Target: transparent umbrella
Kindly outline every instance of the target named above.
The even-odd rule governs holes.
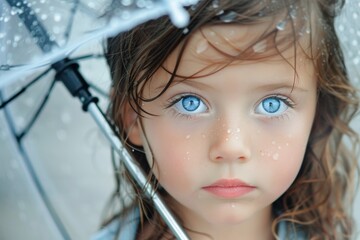
[[[198,2],[194,0],[18,0],[0,0],[0,168],[0,239],[86,239],[96,230],[106,200],[113,188],[109,146],[111,143],[121,151],[117,139],[113,138],[97,107],[92,104],[97,101],[90,93],[100,98],[100,109],[105,109],[107,104],[107,91],[110,84],[107,67],[102,55],[101,40],[127,30],[145,21],[168,14],[177,27],[185,27],[188,16],[182,7]],[[356,0],[348,0],[342,13],[337,20],[337,30],[342,43],[350,76],[356,85],[360,83],[360,2]],[[58,80],[64,81],[62,76],[66,69],[70,69],[70,75],[76,75],[85,85],[72,87],[72,82],[67,83],[67,89],[54,83]],[[181,238],[186,239],[159,202],[159,207]],[[82,107],[88,110],[100,125],[95,125],[88,115],[79,110]],[[360,200],[358,200],[355,211],[356,217],[360,223]],[[80,103],[71,98],[67,90],[69,87],[72,94],[82,99]],[[359,118],[353,124],[360,133]],[[133,169],[135,178],[142,175]],[[107,138],[99,130],[104,128]],[[81,73],[76,69],[80,65]]]
[[[57,152],[58,163],[51,159],[40,159],[37,152],[33,150],[35,145],[46,142],[36,131],[36,126],[42,123],[41,128],[49,129],[48,122],[41,122],[40,115],[49,99],[55,95],[54,86],[57,81],[63,82],[69,92],[80,100],[83,109],[89,112],[110,144],[124,158],[124,163],[140,186],[144,186],[168,225],[179,239],[188,239],[162,201],[149,185],[145,185],[146,179],[137,166],[132,162],[129,154],[124,150],[104,117],[98,102],[98,98],[93,96],[89,87],[106,100],[108,82],[104,76],[101,77],[102,87],[85,80],[78,69],[79,62],[102,57],[101,48],[94,48],[91,44],[132,28],[142,22],[168,14],[175,26],[185,27],[189,18],[183,7],[197,2],[195,1],[153,1],[147,0],[129,1],[78,1],[53,1],[1,0],[0,5],[0,52],[0,108],[3,109],[1,133],[3,142],[1,152],[2,171],[0,177],[4,178],[0,186],[2,217],[0,239],[28,238],[39,239],[56,239],[87,238],[89,233],[80,232],[74,228],[83,228],[81,222],[90,217],[99,218],[89,214],[93,205],[88,204],[84,211],[88,216],[78,217],[71,216],[71,211],[77,211],[68,208],[65,203],[72,202],[63,197],[69,192],[69,181],[76,179],[86,188],[97,186],[101,189],[100,185],[86,183],[88,179],[83,179],[88,173],[83,176],[81,169],[90,164],[83,161],[76,161],[81,154],[78,147],[69,145],[65,152]],[[66,110],[60,116],[60,125],[70,125],[75,115]],[[67,132],[58,129],[54,134],[60,140],[65,140]],[[61,178],[61,171],[72,173],[72,179]],[[49,110],[47,114],[54,114],[59,108],[68,109],[61,105]],[[78,178],[73,176],[76,172],[71,169],[76,168],[80,169]],[[48,151],[58,147],[44,144]],[[83,206],[78,198],[71,203],[77,203]],[[47,137],[51,139],[52,132],[47,132]],[[67,196],[79,198],[80,194]],[[98,194],[94,193],[87,196],[90,198]],[[16,154],[8,152],[11,147]],[[85,202],[89,203],[89,199],[85,198]],[[104,191],[103,196],[109,195]],[[94,67],[100,63],[93,63]],[[56,192],[56,188],[63,190]]]

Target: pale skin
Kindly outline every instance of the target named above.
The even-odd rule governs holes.
[[[260,61],[236,61],[216,73],[175,83],[162,95],[152,102],[144,103],[143,108],[157,116],[147,116],[138,121],[138,117],[130,107],[126,107],[125,122],[131,142],[145,147],[150,165],[154,160],[156,166],[154,172],[163,188],[174,198],[174,205],[186,228],[209,235],[213,239],[245,239],[249,240],[273,239],[271,231],[271,206],[292,184],[301,166],[315,114],[316,104],[316,84],[312,64],[301,53],[297,53],[296,78],[294,83],[294,69],[289,63],[294,63],[292,47],[282,53],[287,61],[278,56],[269,57]],[[190,40],[179,69],[178,74],[187,76],[224,57],[211,48],[208,43],[225,47],[219,48],[231,56],[244,46],[244,33],[249,34],[250,28],[242,26],[228,26],[224,28],[210,27],[204,28],[203,34],[196,32]],[[222,197],[203,189],[221,179],[232,180],[237,179],[254,187],[250,192],[236,197]],[[145,97],[151,97],[159,92],[170,76],[165,70],[159,68],[144,92]],[[171,70],[177,57],[178,48],[168,58],[163,67]],[[189,231],[190,239],[209,239],[209,237]],[[264,51],[265,47],[260,45],[255,51]]]

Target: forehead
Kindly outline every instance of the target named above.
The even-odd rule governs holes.
[[[286,61],[290,64],[295,64],[295,57],[304,57],[310,48],[310,36],[299,32],[295,32],[290,23],[280,18],[249,25],[231,24],[221,24],[205,26],[193,33],[186,45],[181,60],[177,75],[188,77],[200,72],[208,74],[204,69],[211,70],[220,68],[227,64],[258,61]],[[164,64],[164,68],[171,73],[180,53],[181,45],[168,57]],[[276,27],[281,24],[282,30]]]

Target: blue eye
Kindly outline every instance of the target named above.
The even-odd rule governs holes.
[[[274,97],[269,97],[261,101],[261,102],[257,107],[255,111],[257,113],[270,116],[276,116],[280,115],[287,110],[290,104],[287,99],[281,99],[283,98],[272,96]]]
[[[187,96],[182,96],[174,105],[177,110],[178,111],[183,114],[194,114],[206,112],[208,108],[207,107],[204,103],[199,97],[192,95],[185,95]]]

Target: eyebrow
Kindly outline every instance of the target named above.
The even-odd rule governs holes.
[[[267,84],[261,84],[260,86],[256,86],[251,90],[254,91],[263,91],[284,90],[290,90],[290,92],[296,91],[303,92],[308,92],[308,90],[297,85],[296,82],[289,83],[288,79],[283,79],[285,80],[281,80]],[[190,79],[174,79],[170,86],[171,87],[177,84],[183,84],[188,85],[192,87],[199,88],[204,88],[209,89],[215,91],[218,89],[208,84],[194,80],[193,78],[188,78]],[[167,84],[167,83],[163,84],[162,84],[154,90],[159,90],[164,88]]]

